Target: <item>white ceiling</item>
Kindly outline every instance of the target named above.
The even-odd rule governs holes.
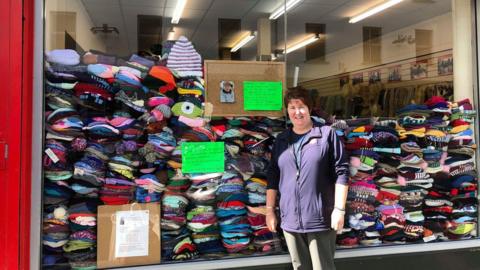
[[[328,36],[327,51],[337,50],[361,42],[362,36],[362,26],[377,26],[382,27],[382,33],[387,33],[424,20],[449,12],[451,8],[451,0],[406,0],[394,7],[356,24],[348,24],[348,18],[384,0],[303,0],[300,4],[288,13],[287,44],[292,40],[296,40],[304,35],[305,23],[325,23]],[[242,30],[256,30],[257,18],[266,17],[274,10],[283,4],[285,0],[188,0],[179,24],[175,26],[176,35],[184,35],[193,41],[198,51],[207,59],[217,58],[218,50],[218,18],[242,19]],[[137,50],[137,14],[163,16],[162,36],[165,39],[172,26],[170,21],[177,0],[80,0],[95,26],[106,24],[119,28],[120,35],[112,34],[104,36],[109,52],[121,55],[127,55]],[[277,25],[276,32],[272,34],[275,47],[280,48],[284,47],[283,28],[283,17],[276,21]],[[255,57],[255,42],[250,42],[242,51],[242,58],[249,60]]]

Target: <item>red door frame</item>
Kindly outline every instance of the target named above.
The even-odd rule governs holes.
[[[34,0],[19,1],[15,0],[0,1],[0,56],[0,73],[3,77],[0,100],[0,138],[5,144],[0,146],[0,206],[2,210],[0,216],[0,269],[29,269],[30,215],[31,149],[32,100],[33,64],[33,38]],[[8,158],[4,158],[6,144],[8,148]]]
[[[23,28],[22,35],[23,39],[22,50],[23,63],[22,74],[22,97],[21,104],[22,108],[21,131],[21,150],[20,148],[21,157],[20,194],[21,194],[20,203],[20,223],[19,230],[20,234],[19,249],[19,269],[30,269],[30,232],[31,186],[32,176],[31,172],[32,152],[32,116],[33,82],[34,37],[34,22],[35,16],[39,15],[34,12],[34,6],[35,0],[23,0],[23,12],[22,16],[23,22]],[[15,2],[15,0],[10,1]]]

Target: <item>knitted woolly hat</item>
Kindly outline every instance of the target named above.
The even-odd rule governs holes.
[[[103,54],[99,52],[94,51],[90,51],[85,53],[82,57],[82,62],[85,64],[103,64],[114,65],[116,62],[116,57],[112,55],[109,55]]]
[[[80,58],[79,54],[75,51],[70,49],[57,49],[59,50],[54,50],[47,52],[46,53],[46,60],[51,63],[62,65],[66,65],[70,66],[77,65],[80,63]]]
[[[174,101],[168,97],[163,95],[158,95],[160,96],[156,96],[149,98],[148,102],[148,106],[151,107],[155,107],[159,105],[166,105],[170,107],[173,105]]]
[[[149,68],[155,65],[155,62],[151,60],[144,57],[138,56],[140,55],[132,54],[129,60],[129,62],[134,62],[140,64]]]
[[[204,83],[202,79],[197,77],[193,78],[188,78],[184,79],[177,83],[177,90],[180,95],[190,94],[195,95],[203,95],[204,93]]]
[[[115,75],[116,82],[122,84],[122,82],[127,84],[139,87],[143,86],[142,85],[139,78],[135,74],[130,72],[129,70],[121,69]]]
[[[91,64],[87,66],[88,73],[92,74],[101,78],[107,79],[112,78],[116,75],[115,74],[119,71],[119,68],[116,66],[107,65],[103,64]]]
[[[143,83],[147,87],[151,89],[158,89],[162,94],[166,93],[175,89],[175,80],[171,72],[168,68],[161,66],[153,66],[148,73]]]
[[[167,67],[173,70],[181,77],[203,77],[202,66],[202,60],[200,55],[195,49],[190,41],[185,37],[181,36],[178,40],[173,46],[168,57],[167,62]]]
[[[194,118],[199,117],[203,114],[202,103],[201,105],[201,100],[194,96],[190,95],[182,95],[179,99],[177,103],[172,107],[172,111],[175,116],[180,116],[182,115],[189,118]]]

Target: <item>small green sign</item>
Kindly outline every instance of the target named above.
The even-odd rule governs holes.
[[[278,111],[282,109],[282,82],[278,81],[274,82],[264,81],[244,81],[243,84],[244,106],[244,111]]]
[[[224,167],[225,162],[224,151],[224,142],[184,142],[181,144],[182,160],[182,173],[203,173],[224,172],[225,168]]]

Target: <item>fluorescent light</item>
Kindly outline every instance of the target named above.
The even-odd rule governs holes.
[[[167,40],[171,41],[174,40],[175,40],[175,32],[173,28],[169,31],[167,38]]]
[[[300,2],[303,0],[289,0],[286,4],[281,6],[271,13],[269,19],[271,20],[275,20],[287,11],[291,9]]]
[[[178,24],[181,17],[186,4],[187,0],[177,0],[177,4],[174,11],[171,22],[173,24]]]
[[[245,45],[253,39],[255,38],[255,35],[251,33],[250,33],[235,44],[233,48],[231,48],[231,52],[235,52]]]
[[[385,2],[370,9],[356,16],[352,17],[349,21],[349,23],[355,23],[364,19],[375,14],[380,12],[397,4],[403,1],[404,0],[390,0],[386,2]]]
[[[287,54],[296,50],[312,43],[318,40],[320,38],[316,35],[314,35],[302,41],[287,48],[284,52],[286,54]]]

